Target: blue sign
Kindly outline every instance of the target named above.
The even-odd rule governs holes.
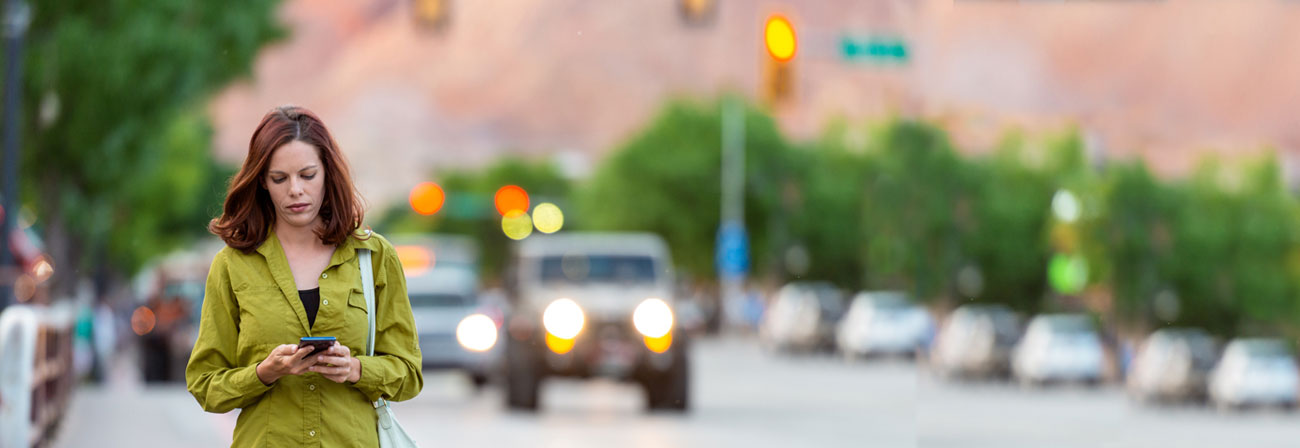
[[[724,222],[718,229],[716,253],[716,263],[718,272],[721,276],[730,277],[745,275],[749,268],[749,243],[746,230],[739,222]]]

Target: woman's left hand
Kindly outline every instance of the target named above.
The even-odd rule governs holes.
[[[360,379],[361,365],[358,359],[351,356],[350,348],[336,342],[333,346],[316,356],[316,364],[310,367],[309,371],[320,373],[324,377],[337,383],[347,382],[354,383]]]

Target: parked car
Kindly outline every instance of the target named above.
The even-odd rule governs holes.
[[[682,328],[673,291],[674,281],[669,249],[662,239],[652,234],[630,233],[569,233],[557,235],[536,235],[514,245],[506,282],[512,310],[508,318],[506,402],[510,408],[531,411],[539,408],[539,389],[547,377],[587,378],[596,376],[637,383],[644,389],[648,410],[685,411],[689,405],[689,359],[690,339]]]
[[[759,329],[760,340],[768,347],[779,350],[801,351],[834,350],[836,327],[844,312],[842,292],[828,283],[820,282],[794,282],[786,285],[781,288],[764,316]]]
[[[1050,314],[1035,317],[1028,326],[1024,336],[1013,353],[1012,368],[1016,378],[1025,384],[1042,384],[1061,381],[1080,381],[1094,386],[1102,381],[1104,359],[1101,341],[1092,319],[1088,316],[1080,314]]]
[[[448,235],[434,235],[429,237],[399,236],[392,239],[406,275],[407,289],[417,330],[424,368],[433,369],[450,369],[464,371],[476,388],[484,387],[499,369],[503,352],[498,345],[502,324],[502,311],[480,301],[477,270],[477,251],[473,241],[465,237]]]
[[[1289,410],[1294,409],[1297,402],[1298,384],[1300,377],[1297,371],[1296,361],[1286,343],[1277,339],[1236,339],[1227,346],[1216,368],[1211,373],[1209,391],[1211,401],[1222,410],[1257,405],[1277,405]]]
[[[1206,398],[1208,377],[1217,359],[1217,350],[1213,338],[1203,330],[1194,328],[1163,328],[1154,332],[1142,343],[1126,381],[1129,395],[1139,401],[1177,401],[1202,400]]]
[[[1018,316],[1006,306],[998,304],[967,304],[959,307],[949,315],[931,349],[930,363],[943,376],[1000,377],[1009,375],[1011,355],[1020,336],[1020,322]]]
[[[847,357],[882,355],[897,355],[915,357],[919,352],[928,348],[934,328],[933,320],[925,309],[910,302],[904,293],[892,291],[860,292],[854,297],[838,327],[836,342],[840,351]]]

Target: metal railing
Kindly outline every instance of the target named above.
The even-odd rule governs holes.
[[[67,409],[75,378],[72,360],[74,314],[72,305],[37,306],[17,305],[7,307],[0,314],[0,448],[46,446],[52,437]]]

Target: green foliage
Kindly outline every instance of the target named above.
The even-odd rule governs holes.
[[[979,277],[979,288],[958,292],[960,298],[1002,303],[1023,310],[1036,310],[1047,288],[1045,275],[1050,249],[1045,238],[1050,214],[1050,204],[1056,189],[1052,177],[1042,169],[1036,170],[1022,162],[1028,150],[1019,140],[1008,140],[995,154],[977,161],[972,167],[975,196],[969,207],[962,207],[963,247],[970,263],[963,268],[973,269]]]
[[[721,119],[721,102],[704,103],[675,100],[669,103],[646,128],[618,148],[599,167],[591,180],[578,191],[578,212],[584,228],[595,230],[625,230],[654,232],[665,238],[673,250],[676,263],[695,277],[712,277],[714,273],[714,256],[716,233],[720,219]],[[789,149],[770,118],[753,108],[745,109],[745,218],[750,237],[754,267],[770,266],[775,260],[773,253],[788,242],[787,206],[782,204],[781,193],[796,177],[790,166],[792,159]]]
[[[862,199],[871,166],[865,155],[865,148],[852,146],[844,141],[843,135],[827,135],[822,144],[798,149],[799,163],[792,165],[798,172],[798,183],[792,189],[803,193],[794,197],[795,211],[789,216],[794,243],[802,245],[806,250],[809,260],[804,272],[790,272],[801,279],[829,281],[852,289],[863,287],[865,242],[861,231],[865,204]]]
[[[208,95],[247,72],[257,51],[283,33],[273,22],[276,0],[236,0],[225,2],[196,2],[180,0],[80,1],[35,3],[25,62],[22,186],[26,202],[33,203],[51,240],[63,240],[78,253],[54,254],[57,261],[73,268],[108,261],[117,272],[129,275],[145,258],[170,248],[186,236],[202,233],[213,204],[212,188],[220,182],[210,154],[210,131],[201,111]]]
[[[1109,310],[1104,302],[1087,302],[1100,319],[1130,326],[1195,325],[1223,335],[1296,331],[1290,320],[1300,315],[1300,208],[1283,187],[1276,162],[1269,158],[1229,167],[1211,160],[1189,180],[1160,181],[1140,162],[1116,162],[1101,170],[1090,165],[1077,131],[1030,139],[1013,132],[990,154],[963,158],[953,149],[942,130],[924,122],[896,119],[874,124],[835,123],[817,142],[794,147],[785,143],[769,118],[752,108],[746,112],[746,223],[752,239],[757,278],[776,283],[793,279],[826,280],[849,289],[904,289],[922,300],[998,302],[1032,314],[1073,304],[1048,291],[1048,262],[1055,254],[1085,261],[1089,270],[1087,296],[1112,296]],[[499,218],[491,207],[491,193],[506,183],[520,184],[537,197],[551,194],[566,212],[566,229],[652,231],[667,238],[680,265],[694,278],[712,278],[720,196],[721,133],[720,102],[670,101],[648,126],[613,151],[590,178],[572,188],[547,166],[505,161],[483,172],[445,173],[439,180],[449,193],[448,206],[435,218],[412,217],[404,206],[388,220],[395,228],[472,234],[483,244],[491,272],[499,265],[493,254],[506,252]],[[1070,223],[1053,216],[1053,197],[1067,190],[1080,200],[1081,217]],[[785,265],[792,246],[807,250],[807,271]]]
[[[960,235],[961,221],[967,221],[965,205],[973,199],[969,171],[953,150],[944,132],[926,123],[905,120],[888,123],[876,133],[874,141],[870,143],[870,156],[873,160],[864,195],[863,233],[866,241],[867,286],[874,288],[890,288],[910,290],[917,299],[928,300],[947,293],[952,276],[962,260]]]

